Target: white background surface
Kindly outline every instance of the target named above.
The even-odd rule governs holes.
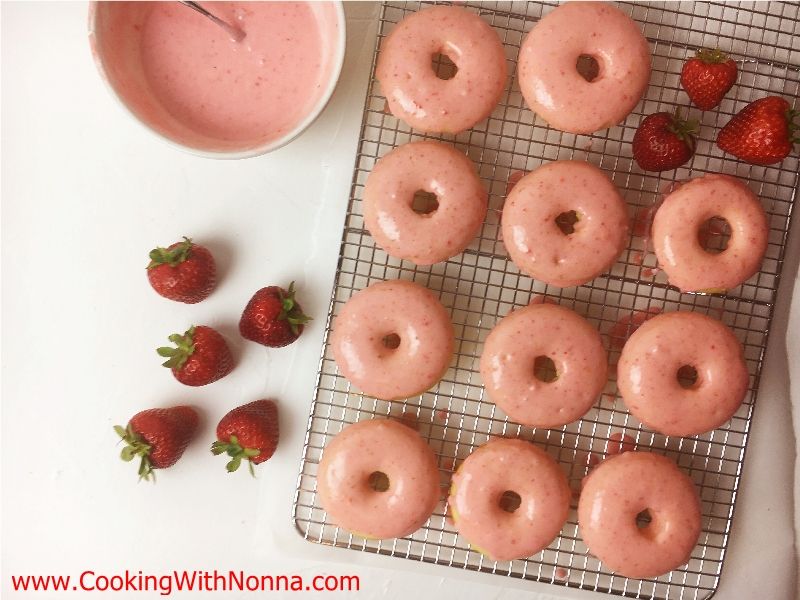
[[[167,147],[126,116],[104,88],[92,63],[86,38],[86,3],[2,3],[2,584],[2,598],[47,597],[11,593],[9,575],[139,571],[158,574],[180,569],[233,569],[272,574],[360,574],[362,598],[590,598],[598,595],[320,547],[300,540],[290,522],[290,510],[349,188],[374,37],[373,4],[348,5],[348,55],[339,88],[325,113],[307,133],[280,151],[259,158],[232,162],[194,158]],[[785,331],[800,245],[796,226],[789,248],[733,532],[718,599],[795,598],[792,505],[794,447],[789,404]],[[120,462],[113,427],[143,408],[191,402],[204,416],[197,439],[174,468],[160,473],[157,485],[136,484],[135,467]],[[258,479],[224,473],[224,460],[207,452],[217,420],[232,407],[263,397],[279,399],[282,437],[276,457],[258,468]],[[166,301],[149,289],[144,270],[149,249],[175,240],[187,234],[210,248],[219,261],[220,285],[207,301],[191,306]],[[232,375],[200,390],[181,386],[160,366],[154,349],[193,323],[217,326],[230,342],[239,363]],[[305,312],[318,317],[294,345],[274,351],[243,341],[235,330],[241,310],[255,289],[272,284],[286,285],[295,279]],[[240,598],[252,594],[176,594],[180,597]],[[120,593],[101,597],[158,598],[157,594]]]

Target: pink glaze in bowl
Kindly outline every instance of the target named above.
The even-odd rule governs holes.
[[[341,71],[345,52],[345,20],[342,2],[220,2],[204,3],[217,15],[243,28],[248,35],[241,43],[230,40],[222,28],[178,2],[90,2],[89,33],[91,48],[97,67],[115,97],[141,123],[171,145],[200,156],[235,159],[260,155],[281,147],[299,135],[319,116],[333,93]]]

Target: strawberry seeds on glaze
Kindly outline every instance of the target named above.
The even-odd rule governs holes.
[[[251,475],[254,475],[253,465],[262,463],[273,455],[279,441],[279,427],[277,406],[273,400],[261,399],[233,409],[220,420],[216,430],[218,440],[212,444],[211,450],[214,455],[226,453],[231,459],[226,466],[228,472],[237,471],[243,459],[247,461]]]
[[[675,169],[689,161],[693,156],[695,148],[695,136],[698,130],[698,125],[696,121],[681,120],[679,113],[674,115],[664,112],[660,112],[649,115],[642,121],[634,135],[632,142],[632,150],[633,156],[639,167],[646,171],[662,171]]]
[[[198,423],[198,416],[195,410],[189,406],[178,406],[170,408],[161,408],[144,410],[133,416],[126,427],[115,426],[114,430],[126,444],[119,455],[124,462],[129,462],[137,457],[141,458],[138,471],[140,480],[155,480],[154,469],[164,469],[172,466],[179,460],[196,431]]]
[[[210,327],[201,325],[191,327],[183,334],[171,334],[168,339],[177,347],[161,347],[157,349],[157,354],[168,359],[161,365],[171,369],[174,376],[179,382],[189,386],[203,386],[218,380],[230,373],[234,366],[233,359],[225,339],[215,330]]]
[[[793,110],[786,99],[776,96],[769,96],[752,102],[731,118],[718,134],[717,145],[723,150],[748,163],[759,165],[768,165],[780,162],[792,152],[794,143],[800,143],[800,137],[797,133],[800,128],[794,121],[800,110]]]
[[[166,298],[176,301],[191,304],[200,302],[210,295],[216,283],[216,267],[212,254],[204,247],[193,243],[190,238],[184,237],[184,241],[178,242],[166,248],[157,247],[149,253],[150,261],[147,267],[147,273],[150,284],[157,293]]]
[[[738,73],[737,64],[724,53],[717,49],[703,48],[697,51],[696,56],[690,59],[684,64],[681,74],[681,83],[693,103],[702,110],[708,110],[718,106],[736,81]]]
[[[277,286],[271,286],[263,288],[257,291],[250,300],[244,310],[239,325],[240,334],[245,338],[269,347],[282,347],[294,342],[302,333],[304,326],[311,318],[303,314],[302,310],[295,298],[294,281],[287,291]]]

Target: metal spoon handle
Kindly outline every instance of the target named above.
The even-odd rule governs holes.
[[[179,0],[180,3],[200,13],[213,21],[227,32],[234,41],[239,42],[243,40],[246,34],[243,30],[228,23],[207,10],[199,4],[197,2],[185,0]]]

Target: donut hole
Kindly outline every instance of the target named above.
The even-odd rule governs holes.
[[[398,348],[400,344],[401,339],[397,333],[391,333],[384,336],[381,341],[382,344],[385,348],[393,350]]]
[[[695,389],[698,385],[698,374],[696,368],[691,365],[683,365],[677,370],[676,377],[680,386],[685,389]]]
[[[379,492],[384,492],[388,490],[390,482],[388,476],[384,473],[380,471],[375,471],[369,475],[368,482],[369,487],[374,491]]]
[[[645,509],[636,514],[636,524],[638,529],[644,529],[648,527],[652,521],[652,516],[649,509]]]
[[[431,67],[437,78],[444,80],[450,80],[458,73],[458,66],[452,61],[448,55],[441,52],[438,52],[432,56]]]
[[[414,212],[423,216],[432,214],[438,209],[439,205],[437,197],[435,194],[422,190],[418,190],[413,197],[411,207]]]
[[[578,222],[579,218],[575,210],[563,212],[556,216],[555,221],[556,225],[565,236],[574,233],[575,229],[574,225]]]
[[[518,509],[521,504],[521,498],[519,494],[510,490],[506,490],[501,496],[498,503],[499,507],[504,511],[508,513],[514,513]]]
[[[598,61],[593,55],[582,54],[578,56],[576,63],[576,70],[586,81],[591,83],[598,78],[600,71],[600,65]]]
[[[537,356],[534,361],[534,375],[539,380],[546,383],[550,383],[554,381],[559,377],[554,363],[552,359],[546,356]]]
[[[714,216],[700,225],[697,236],[698,242],[705,252],[712,254],[718,254],[726,250],[731,236],[731,228],[729,222],[725,219],[718,216]]]

